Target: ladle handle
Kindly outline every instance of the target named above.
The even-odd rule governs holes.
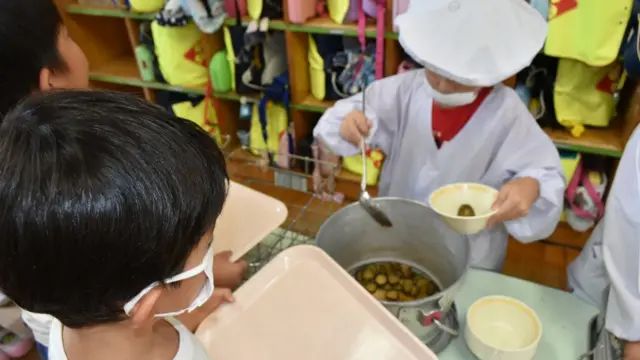
[[[363,193],[366,191],[367,181],[367,161],[365,141],[364,137],[362,137],[360,143],[361,152],[362,160],[362,164],[363,170],[362,169],[361,189],[361,193]]]

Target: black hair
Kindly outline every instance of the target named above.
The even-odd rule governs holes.
[[[39,89],[39,78],[41,69],[46,68],[61,71],[67,71],[66,64],[58,51],[58,36],[63,24],[59,13],[52,0],[0,0],[0,49],[3,53],[0,57],[0,116],[6,114],[18,101],[32,92]]]
[[[27,311],[51,314],[68,327],[76,328],[124,320],[124,304],[153,282],[160,281],[183,271],[187,258],[208,230],[213,228],[226,198],[228,182],[224,156],[214,140],[193,122],[173,116],[161,108],[131,95],[115,92],[83,90],[58,90],[32,95],[8,114],[0,127],[0,262],[0,287],[5,294]]]

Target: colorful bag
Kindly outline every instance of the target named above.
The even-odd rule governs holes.
[[[276,19],[282,19],[283,15],[283,0],[247,0],[247,11],[249,16],[254,20],[259,20],[263,18]],[[296,1],[310,1],[308,0],[293,0]]]
[[[255,89],[247,86],[243,81],[243,77],[246,72],[252,68],[252,63],[255,62],[262,64],[262,50],[261,46],[245,46],[245,34],[246,30],[241,23],[240,11],[236,11],[236,24],[230,27],[223,27],[223,36],[229,64],[232,76],[232,89],[239,94],[251,94],[255,93]],[[251,79],[260,79],[260,71],[256,74],[251,74]]]
[[[363,6],[368,15],[372,17],[376,17],[376,0],[327,0],[327,8],[329,16],[335,23],[342,24],[351,21],[356,21],[358,18],[358,10],[360,6]]]
[[[544,49],[544,54],[555,57],[580,61],[591,66],[602,67],[609,65],[618,58],[620,46],[623,40],[631,12],[632,0],[560,0],[551,2],[549,10],[548,31]]]
[[[621,77],[621,65],[617,62],[605,67],[593,67],[576,60],[560,59],[558,65],[557,74],[554,87],[554,101],[556,117],[559,123],[570,130],[573,136],[578,137],[584,132],[584,126],[606,127],[615,114],[616,101],[614,95]]]
[[[567,220],[570,226],[575,230],[581,232],[587,231],[591,227],[600,219],[604,216],[604,205],[602,198],[607,186],[607,175],[601,172],[589,171],[584,169],[583,161],[580,161],[567,188],[566,196],[569,207],[567,214]]]
[[[161,26],[156,19],[151,25],[151,29],[153,36],[157,60],[164,79],[170,84],[175,86],[190,87],[197,87],[206,84],[208,80],[208,59],[204,58],[202,43],[203,39],[203,35],[194,23],[189,23],[184,26]]]
[[[286,52],[285,37],[283,32],[269,32],[255,37],[261,40],[250,45],[255,49],[258,48],[262,55],[259,61],[252,61],[252,65],[242,76],[242,81],[244,85],[257,91],[262,91],[273,82],[274,79],[287,71],[288,67]],[[259,79],[253,77],[259,75]]]
[[[293,23],[301,24],[306,22],[307,20],[316,16],[318,3],[317,0],[295,1],[288,0],[288,11],[289,21]]]
[[[227,13],[229,17],[233,17],[234,18],[238,17],[237,8],[239,11],[239,17],[241,18],[247,15],[247,5],[246,0],[224,0],[224,4],[223,4],[225,12]]]
[[[192,121],[201,127],[215,138],[218,144],[222,144],[222,138],[218,126],[218,118],[210,100],[205,97],[200,102],[189,101],[185,101],[173,104],[172,109],[173,113],[178,117]]]
[[[293,136],[290,128],[289,103],[290,105],[289,94],[288,72],[274,79],[271,86],[265,89],[264,95],[258,104],[253,110],[250,133],[250,145],[251,149],[256,155],[260,155],[261,150],[267,150],[271,165],[286,168],[290,166],[288,154],[294,154],[294,148]],[[284,142],[282,137],[287,137]],[[285,145],[284,149],[281,147]]]
[[[145,13],[154,13],[160,11],[164,7],[165,1],[163,0],[129,0],[130,7],[132,11],[136,12]]]
[[[227,51],[223,50],[216,53],[212,58],[209,65],[211,82],[214,90],[220,92],[227,92],[232,90],[232,77],[230,65],[228,61]]]

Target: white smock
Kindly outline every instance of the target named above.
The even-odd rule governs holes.
[[[640,187],[640,130],[636,129],[628,143],[618,167],[608,198],[604,217],[596,227],[580,255],[568,268],[569,284],[575,295],[603,309],[606,305],[606,329],[618,337],[628,341],[640,341]],[[602,305],[603,293],[610,286],[607,304]]]
[[[188,330],[183,324],[174,318],[169,317],[165,319],[173,326],[178,333],[179,337],[179,346],[173,360],[211,360],[203,346],[193,333]],[[68,358],[64,349],[62,333],[63,326],[58,320],[54,319],[51,327],[49,343],[48,356],[48,360],[67,360]]]
[[[526,217],[505,223],[471,236],[471,266],[493,270],[501,270],[505,258],[508,234],[522,242],[527,243],[548,237],[556,227],[562,211],[565,182],[558,152],[551,140],[541,129],[513,89],[497,84],[461,131],[450,141],[437,148],[432,129],[432,100],[429,96],[424,70],[417,70],[375,81],[366,90],[366,116],[374,124],[368,141],[373,148],[379,148],[387,155],[379,180],[379,195],[406,198],[428,203],[428,198],[433,191],[444,185],[460,182],[472,182],[481,183],[499,189],[513,178],[532,177],[540,182],[540,197],[533,205]],[[343,157],[359,154],[359,148],[340,138],[339,129],[345,115],[354,110],[362,110],[362,94],[339,101],[323,115],[314,130],[314,136],[322,140],[331,151]]]

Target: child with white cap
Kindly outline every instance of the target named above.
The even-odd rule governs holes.
[[[545,238],[554,231],[562,211],[565,182],[558,152],[548,136],[543,132],[515,92],[501,83],[527,66],[543,46],[546,34],[546,21],[524,0],[414,0],[406,13],[396,18],[400,43],[407,53],[425,68],[382,79],[367,87],[363,114],[362,96],[358,95],[339,101],[323,115],[314,130],[314,135],[339,156],[350,156],[358,153],[360,140],[364,137],[370,147],[379,148],[387,155],[380,177],[379,192],[381,196],[396,196],[426,202],[431,192],[444,185],[459,182],[477,182],[501,189],[494,207],[499,211],[490,219],[487,229],[471,237],[472,266],[499,271],[504,263],[508,234],[523,242],[530,242]]]

